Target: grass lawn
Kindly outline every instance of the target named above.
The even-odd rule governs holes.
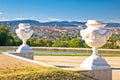
[[[25,68],[15,68],[11,69],[11,68],[4,69],[0,69],[0,80],[95,80],[91,78],[80,73],[67,70],[63,70],[54,68],[38,67],[37,68],[33,67],[27,67]]]
[[[33,54],[36,56],[90,56],[92,54],[88,53],[89,54],[84,53],[86,54]],[[120,54],[118,53],[103,53],[105,54],[100,54],[100,56],[105,57],[120,57]]]

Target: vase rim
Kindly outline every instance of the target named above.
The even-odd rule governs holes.
[[[86,24],[87,25],[105,25],[105,23],[101,22],[103,21],[95,20],[88,20]]]
[[[30,28],[31,27],[29,23],[19,23],[18,27],[21,28]]]

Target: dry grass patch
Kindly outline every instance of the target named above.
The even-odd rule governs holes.
[[[95,80],[91,78],[80,73],[75,72],[67,70],[63,70],[54,68],[38,67],[38,68],[31,67],[27,67],[25,68],[18,68],[14,69],[16,68],[10,69],[5,69],[0,72],[0,80]]]

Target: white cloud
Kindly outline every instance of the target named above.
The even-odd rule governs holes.
[[[34,19],[34,17],[28,17],[30,18],[24,17],[17,17],[19,18],[15,18],[15,20],[21,20],[30,19]]]
[[[4,12],[0,12],[0,15],[4,14],[2,13]]]
[[[7,21],[9,20],[3,17],[2,18],[1,16],[0,21]]]
[[[15,20],[22,20],[27,19],[29,18],[15,18]]]
[[[48,18],[48,21],[63,21],[61,19],[55,18]]]
[[[107,20],[104,22],[116,23],[120,23],[120,20],[118,19],[114,20]]]
[[[34,19],[34,17],[32,17],[26,18],[28,17],[24,18],[25,17],[14,18],[10,19],[12,18],[2,17],[0,17],[0,21],[5,21],[18,20],[23,20]]]
[[[43,18],[45,19],[41,18],[42,19],[35,19],[40,22],[44,22],[55,21],[62,21],[62,19],[54,18],[45,18],[47,19]]]

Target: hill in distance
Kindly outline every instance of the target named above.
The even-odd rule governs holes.
[[[84,27],[85,27],[85,24],[86,22],[70,21],[72,22],[66,21],[57,21],[45,22],[41,22],[34,20],[14,20],[12,21],[0,21],[0,25],[4,25],[11,26],[15,27],[18,26],[19,23],[29,23],[30,25],[39,27],[42,26],[48,26],[52,27],[56,26],[63,27],[77,27],[78,25]],[[107,27],[120,27],[120,23],[107,23]]]

